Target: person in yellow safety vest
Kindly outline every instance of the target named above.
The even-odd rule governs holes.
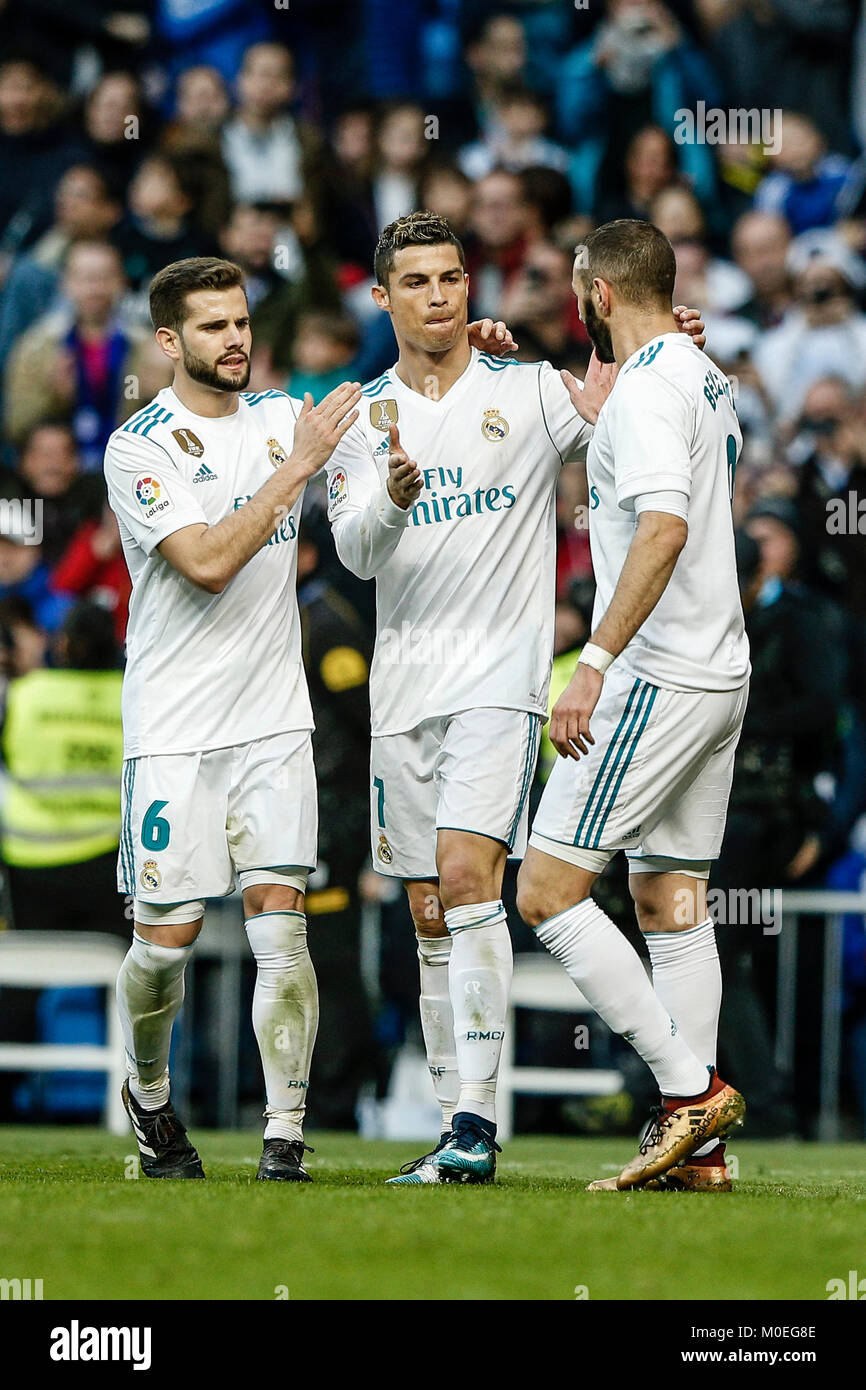
[[[120,782],[122,765],[121,676],[111,614],[93,603],[81,603],[71,610],[57,639],[58,668],[36,670],[8,682],[2,733],[2,754],[5,774],[0,809],[0,853],[8,875],[13,925],[19,929],[112,931],[128,937],[122,901],[117,898],[115,872],[120,830]]]

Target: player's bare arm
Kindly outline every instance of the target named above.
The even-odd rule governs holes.
[[[409,459],[401,445],[397,426],[391,425],[389,432],[390,449],[389,456],[389,476],[387,482],[388,493],[395,504],[403,510],[408,510],[413,506],[423,486],[423,480],[418,464]]]
[[[359,383],[342,383],[315,407],[308,392],[295,425],[293,447],[288,458],[242,508],[210,527],[204,524],[185,527],[168,536],[157,548],[170,564],[194,584],[210,593],[220,593],[230,581],[268,541],[279,524],[294,505],[307,482],[322,468],[345,433],[358,418],[357,406],[361,393]]]
[[[639,516],[634,536],[610,603],[590,642],[614,658],[622,652],[654,609],[667,586],[688,536],[687,522],[674,514],[646,511]],[[561,756],[578,759],[594,741],[590,731],[590,719],[602,690],[603,674],[589,664],[579,661],[574,676],[554,708],[551,718],[549,738]]]

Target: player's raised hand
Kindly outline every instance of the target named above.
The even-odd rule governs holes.
[[[595,425],[601,408],[613,387],[619,369],[616,364],[602,364],[593,348],[584,380],[582,384],[569,372],[563,368],[560,374],[577,412],[587,423]]]
[[[357,406],[361,396],[361,385],[356,382],[344,382],[330,393],[315,407],[310,393],[305,393],[303,405],[296,421],[291,459],[311,477],[325,464],[342,437],[358,418]]]
[[[550,741],[561,756],[577,760],[588,752],[587,744],[594,745],[594,739],[590,731],[590,718],[596,706],[602,687],[603,677],[595,668],[579,662],[574,675],[554,707],[551,717],[549,732]]]
[[[409,459],[401,445],[397,425],[391,425],[389,429],[390,450],[389,455],[389,474],[387,485],[389,494],[397,506],[407,511],[414,503],[422,488],[423,480],[417,464]]]
[[[672,311],[681,331],[687,333],[692,339],[695,345],[702,350],[706,345],[706,338],[705,327],[700,310],[676,305]]]
[[[497,321],[487,318],[483,320],[471,322],[468,326],[469,345],[494,356],[506,356],[516,351],[519,345],[513,338],[506,324],[502,321]]]

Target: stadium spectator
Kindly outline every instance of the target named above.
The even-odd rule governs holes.
[[[679,177],[674,144],[667,132],[655,125],[646,125],[633,136],[625,152],[623,167],[623,188],[600,198],[597,213],[599,223],[620,218],[647,218],[652,201],[664,190],[678,183]]]
[[[602,198],[616,192],[625,154],[633,135],[652,120],[673,137],[677,124],[677,113],[702,99],[709,106],[716,106],[721,96],[715,74],[702,53],[688,38],[670,9],[658,0],[607,0],[605,19],[592,36],[563,59],[557,85],[559,135],[575,150],[570,171],[576,204],[583,209],[597,206]],[[717,189],[712,149],[704,143],[692,142],[678,145],[680,172],[691,182],[702,202],[708,202]]]
[[[851,209],[862,189],[862,172],[842,156],[829,154],[819,130],[811,120],[793,111],[781,112],[781,139],[778,153],[771,156],[772,169],[759,185],[753,203],[757,211],[778,213],[785,217],[795,235],[817,228],[829,227]]]
[[[323,225],[327,227],[329,238],[338,259],[354,279],[367,277],[372,263],[378,232],[372,189],[374,126],[373,108],[368,101],[351,105],[337,117],[324,159],[321,200]]]
[[[0,475],[0,497],[18,499],[38,508],[41,525],[41,549],[46,563],[53,565],[65,548],[72,533],[84,518],[98,516],[104,493],[101,477],[96,474],[82,474],[74,435],[68,425],[60,422],[45,421],[34,426],[24,441],[15,470],[4,470]]]
[[[223,127],[222,151],[230,176],[232,195],[237,201],[287,203],[297,200],[311,179],[320,152],[320,139],[314,129],[298,121],[290,112],[295,93],[294,62],[289,50],[276,42],[255,43],[246,50],[237,81],[238,106],[235,114]]]
[[[471,116],[475,126],[474,133],[489,133],[496,127],[498,105],[503,89],[510,84],[525,80],[528,55],[524,27],[514,15],[499,13],[486,19],[476,36],[465,48],[465,60],[472,75]]]
[[[31,605],[27,599],[17,596],[11,596],[0,600],[0,683],[4,691],[8,680],[28,673],[45,665],[50,639],[48,633],[37,622]]]
[[[106,237],[120,216],[120,208],[116,199],[112,197],[103,176],[95,167],[77,163],[66,170],[56,185],[53,223],[29,250],[27,259],[43,267],[57,271],[61,269],[70,246],[80,240],[102,239]]]
[[[850,137],[848,107],[848,78],[855,6],[844,0],[732,0],[695,0],[695,9],[702,22],[709,48],[708,55],[722,78],[728,103],[738,108],[790,108],[804,112],[815,122],[832,148],[846,152]]]
[[[126,635],[131,581],[122,552],[117,520],[106,500],[99,518],[84,520],[74,532],[52,573],[51,586],[55,592],[77,600],[92,599],[113,615],[117,650],[122,650]]]
[[[472,205],[473,182],[456,164],[439,164],[428,165],[419,185],[419,206],[445,217],[461,240],[467,235]]]
[[[475,186],[468,242],[466,246],[467,270],[469,274],[473,307],[480,316],[496,317],[504,290],[521,265],[526,252],[530,210],[523,182],[519,175],[498,169],[477,182]]]
[[[699,293],[697,301],[710,315],[737,312],[747,301],[752,287],[745,273],[729,261],[711,255],[707,242],[706,223],[700,203],[687,188],[673,186],[660,191],[650,204],[649,217],[668,237],[676,252],[678,279],[675,300],[680,303],[693,302],[682,295]]]
[[[66,307],[43,317],[18,339],[7,364],[4,425],[8,437],[19,446],[37,423],[47,418],[64,418],[72,424],[85,470],[99,469],[108,434],[138,407],[137,397],[125,389],[142,370],[143,331],[123,322],[120,309],[125,283],[118,250],[107,243],[83,242],[75,245],[68,254],[62,283]]]
[[[15,926],[19,929],[73,929],[129,932],[117,899],[116,860],[120,828],[120,779],[122,755],[120,712],[121,679],[110,614],[94,604],[79,604],[69,611],[55,645],[57,668],[37,671],[11,682],[7,690],[2,738],[3,761],[10,783],[2,808],[2,854],[9,869]],[[29,786],[35,779],[45,784],[36,791]]]
[[[30,56],[10,56],[0,63],[0,247],[9,255],[36,239],[49,225],[55,185],[65,170],[85,157],[81,142],[70,130],[64,115],[65,101],[60,91],[36,59]]]
[[[792,302],[791,276],[787,262],[791,241],[790,226],[781,215],[754,211],[746,213],[736,221],[732,230],[731,243],[734,261],[750,280],[753,291],[750,298],[737,309],[738,314],[749,319],[761,330],[777,326]]]
[[[59,628],[70,606],[69,600],[54,593],[51,587],[51,571],[44,561],[40,545],[27,535],[24,527],[16,516],[4,511],[0,520],[0,600],[24,600],[29,606],[36,622],[46,633],[53,633]]]
[[[309,311],[298,315],[294,335],[292,369],[284,388],[293,396],[301,400],[308,391],[316,404],[343,381],[353,379],[353,361],[359,349],[359,335],[357,325],[352,317],[344,313],[325,314],[319,311]]]
[[[217,68],[201,65],[187,68],[179,74],[175,97],[174,118],[163,132],[162,141],[163,147],[168,149],[219,148],[222,129],[231,109],[228,87]]]
[[[794,498],[803,537],[801,572],[805,583],[845,607],[855,622],[849,642],[859,697],[866,709],[866,521],[861,532],[859,504],[866,501],[866,443],[864,439],[863,400],[843,378],[831,377],[816,380],[807,393],[796,425],[796,441],[802,461],[797,470],[797,488]]]
[[[234,208],[221,236],[222,251],[244,270],[253,331],[253,373],[257,387],[263,383],[279,385],[292,360],[292,346],[299,314],[306,311],[340,311],[341,303],[334,273],[334,263],[324,247],[315,223],[309,224],[315,238],[310,245],[298,239],[299,263],[292,278],[276,269],[278,238],[281,234],[281,218],[271,205],[239,205]],[[295,209],[294,220],[298,226],[300,209]],[[301,231],[306,230],[307,224],[301,223]]]
[[[113,195],[122,198],[134,173],[150,147],[152,134],[144,106],[141,84],[133,73],[122,70],[104,73],[90,93],[85,103],[83,121],[88,161],[102,172]]]
[[[863,285],[864,275],[859,261],[840,244],[829,240],[811,254],[794,244],[788,256],[794,282],[794,300],[777,327],[763,334],[754,352],[755,364],[781,421],[795,420],[809,386],[825,375],[840,375],[856,388],[866,384],[866,318],[856,304],[855,289]]]
[[[195,224],[192,215],[195,204],[187,166],[182,157],[156,153],[149,156],[142,162],[133,177],[128,190],[128,214],[112,234],[112,240],[120,252],[126,277],[134,290],[142,289],[165,264],[175,260],[209,253],[211,249],[206,238]]]
[[[547,167],[565,173],[570,165],[567,151],[545,136],[549,118],[545,101],[526,87],[515,85],[504,87],[498,99],[495,123],[475,142],[464,147],[458,154],[458,164],[469,178],[477,180],[498,167],[519,172],[531,167]]]
[[[376,133],[374,148],[372,191],[377,231],[399,217],[413,210],[417,205],[419,180],[429,152],[429,144],[425,139],[425,116],[421,107],[410,101],[387,108],[381,116]]]
[[[573,255],[549,242],[539,241],[531,245],[521,266],[502,296],[501,313],[520,345],[518,355],[523,361],[549,360],[556,367],[568,366],[574,354],[589,353],[589,340],[580,320],[572,287]]]

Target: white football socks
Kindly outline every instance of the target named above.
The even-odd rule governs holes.
[[[646,933],[645,938],[652,966],[653,986],[658,998],[676,1021],[679,1032],[702,1063],[714,1067],[716,1063],[717,1037],[722,995],[722,981],[713,920],[709,919],[684,931]],[[715,1139],[695,1151],[696,1158],[718,1146]]]
[[[442,1132],[450,1130],[459,1092],[459,1082],[455,1044],[454,1021],[449,988],[449,964],[452,946],[450,934],[443,937],[424,937],[417,933],[420,980],[420,1017],[428,1064],[435,1095],[442,1112]]]
[[[301,1141],[312,1053],[318,1025],[318,994],[316,978],[307,947],[305,914],[292,911],[270,911],[248,918],[245,929],[258,966],[252,1012],[253,1026],[263,1065],[267,1101],[264,1137]]]
[[[491,1123],[495,1123],[495,1092],[506,1019],[512,971],[512,947],[503,903],[496,901],[458,906],[445,911],[445,921],[452,939],[449,981],[460,1088],[456,1107],[458,1111],[468,1111]]]
[[[134,932],[131,947],[119,970],[116,986],[116,997],[126,1051],[130,1090],[134,1098],[146,1110],[157,1110],[168,1102],[170,1087],[168,1066],[172,1026],[184,997],[184,969],[194,950],[194,945],[179,948],[156,945],[145,940]]]
[[[593,898],[589,897],[544,922],[536,931],[538,938],[564,966],[573,982],[610,1029],[627,1039],[651,1069],[664,1096],[694,1096],[707,1090],[708,1072],[688,1046],[655,993],[638,954]]]

